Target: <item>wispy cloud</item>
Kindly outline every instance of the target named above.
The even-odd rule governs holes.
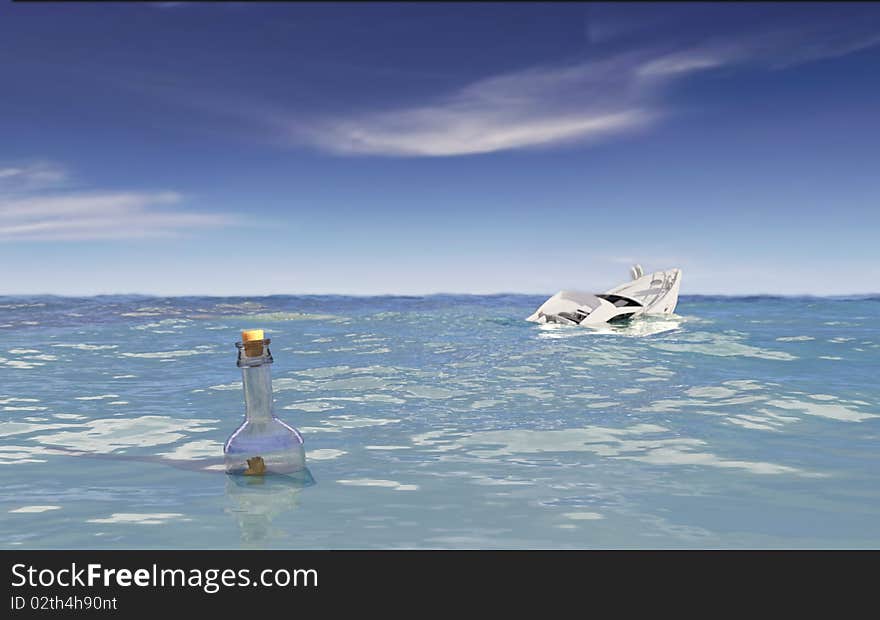
[[[71,241],[129,239],[177,236],[204,228],[229,225],[235,221],[234,215],[194,212],[181,209],[182,196],[174,192],[118,192],[96,191],[75,193],[46,191],[46,185],[63,179],[50,173],[64,169],[47,165],[43,168],[9,166],[0,170],[0,241],[47,241],[66,240]],[[22,181],[21,177],[30,177],[31,188],[23,196],[20,190],[13,195],[3,193],[9,180]]]
[[[306,144],[332,153],[355,155],[417,156],[444,156],[476,154],[598,140],[645,127],[663,116],[662,93],[674,82],[697,72],[748,64],[776,70],[819,59],[835,57],[880,44],[880,30],[875,23],[860,23],[856,20],[814,19],[803,23],[751,22],[738,30],[716,24],[697,40],[677,36],[674,26],[662,29],[663,37],[649,37],[634,45],[591,48],[591,58],[563,65],[536,67],[479,80],[453,93],[420,105],[326,118],[282,122],[292,143]]]
[[[52,162],[39,161],[13,165],[6,165],[0,164],[0,197],[4,194],[37,190],[61,185],[69,180],[69,173],[65,168]]]
[[[640,65],[638,55],[625,55],[556,67],[539,67],[480,80],[439,101],[421,106],[384,111],[345,118],[323,119],[304,127],[294,123],[290,127],[292,138],[335,153],[413,156],[441,156],[475,154],[590,140],[638,128],[650,122],[657,112],[646,105],[647,90],[652,90],[657,84],[639,85],[634,69]]]

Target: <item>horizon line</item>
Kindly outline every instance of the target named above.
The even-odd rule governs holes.
[[[469,297],[536,296],[549,295],[545,292],[520,292],[508,291],[477,293],[440,291],[425,293],[395,293],[391,292],[375,293],[265,293],[253,294],[203,294],[199,293],[177,294],[139,293],[134,292],[122,293],[63,294],[55,293],[0,293],[0,298],[25,298],[52,297],[64,299],[85,299],[101,297],[130,297],[163,298],[169,299],[195,297],[211,298],[250,297],[354,297],[361,298],[384,297],[407,297],[418,298],[448,296]],[[679,294],[680,298],[695,297],[722,297],[733,298],[756,297],[797,298],[839,298],[862,297],[880,297],[880,291],[874,292],[821,294],[815,293],[777,293],[757,292],[732,294],[728,293],[704,293],[696,292]]]

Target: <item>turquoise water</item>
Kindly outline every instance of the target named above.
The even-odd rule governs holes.
[[[252,299],[112,297],[78,299],[0,297],[0,545],[7,548],[375,548],[880,547],[880,386],[880,299],[811,299],[681,297],[676,320],[650,322],[597,333],[584,328],[534,325],[523,321],[545,298],[536,296],[278,297]],[[264,327],[273,342],[276,413],[303,433],[312,479],[231,479],[220,471],[222,443],[244,414],[234,342],[244,327]]]

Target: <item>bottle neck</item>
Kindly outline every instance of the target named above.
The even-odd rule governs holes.
[[[247,420],[252,422],[261,421],[269,421],[273,414],[273,403],[270,364],[261,364],[263,365],[242,367],[242,371]]]

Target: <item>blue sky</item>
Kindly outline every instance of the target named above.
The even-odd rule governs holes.
[[[684,268],[683,293],[849,294],[880,291],[880,6],[869,4],[540,4],[336,4],[0,5],[0,259],[5,266],[0,293],[132,293],[238,295],[316,293],[541,292],[562,288],[599,289],[626,279],[628,263]]]

